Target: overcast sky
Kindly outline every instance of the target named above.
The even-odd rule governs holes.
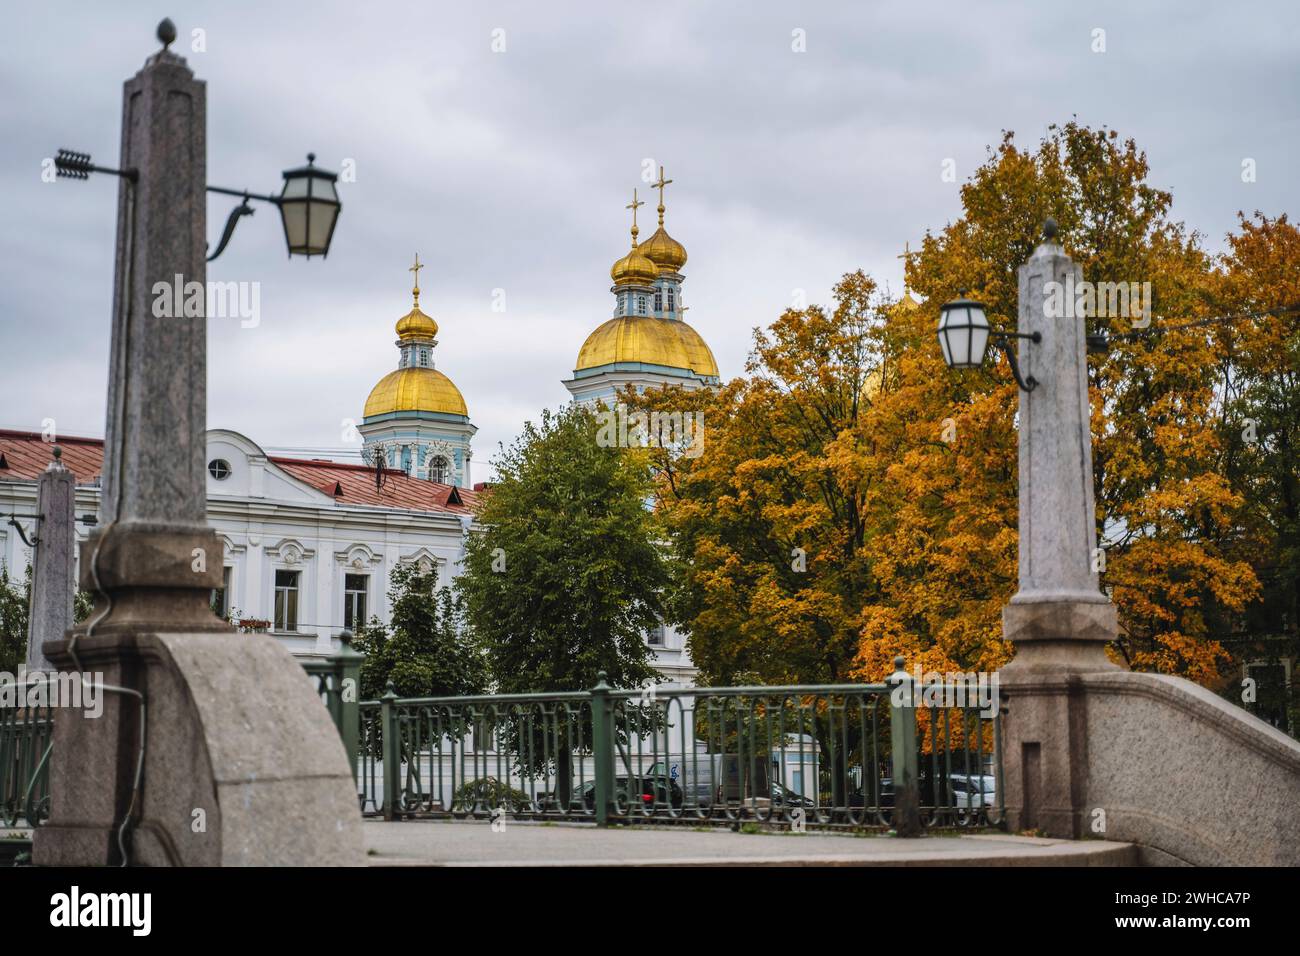
[[[611,314],[608,267],[627,249],[630,190],[641,188],[643,239],[653,230],[653,196],[640,177],[645,162],[667,166],[667,228],[689,251],[684,290],[689,321],[711,345],[724,378],[741,374],[753,327],[773,321],[800,288],[822,303],[839,274],[861,267],[900,294],[902,247],[959,214],[958,188],[1008,128],[1026,146],[1071,116],[1133,136],[1149,156],[1152,183],[1174,191],[1174,211],[1218,250],[1238,211],[1295,212],[1300,149],[1300,6],[1293,1],[1214,3],[668,2],[640,3],[171,3],[29,3],[9,9],[0,43],[0,180],[0,427],[32,428],[53,417],[61,434],[103,435],[116,190],[113,178],[41,183],[41,161],[66,146],[116,165],[123,83],[157,47],[152,34],[161,16],[172,16],[181,34],[174,48],[207,83],[209,183],[270,193],[309,150],[329,169],[356,166],[328,259],[287,260],[277,214],[267,205],[245,220],[208,279],[260,282],[261,324],[209,321],[209,425],[240,430],[265,448],[342,446],[340,420],[358,418],[370,387],[397,363],[392,324],[409,309],[412,254],[424,260],[421,304],[441,325],[435,364],[460,386],[477,427],[475,479],[486,478],[491,455],[544,407],[558,407],[584,337]],[[212,198],[207,233],[215,245],[233,200]],[[1257,182],[1240,180],[1245,157],[1257,161]],[[944,159],[955,159],[958,183],[941,181]],[[492,312],[493,289],[505,289],[506,312]],[[1093,53],[1095,28],[1105,29],[1105,53]],[[804,30],[806,52],[794,52],[793,30]],[[194,28],[202,29],[206,51],[192,51]],[[504,30],[505,52],[491,50],[496,29]]]

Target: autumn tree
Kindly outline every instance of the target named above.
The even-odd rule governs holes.
[[[827,456],[832,445],[858,421],[869,402],[878,364],[870,330],[879,320],[880,299],[873,281],[861,272],[846,276],[835,288],[835,308],[789,309],[766,330],[755,330],[748,378],[736,380],[714,392],[661,389],[623,395],[628,405],[662,413],[685,412],[703,415],[703,453],[691,458],[675,448],[654,449],[660,511],[665,517],[677,565],[669,608],[674,620],[689,629],[692,659],[707,682],[824,683],[845,680],[857,649],[861,600],[871,581],[861,555],[865,532],[860,490],[838,482]]]
[[[1260,714],[1285,728],[1289,705],[1292,730],[1300,719],[1300,700],[1285,701],[1280,658],[1300,656],[1300,469],[1297,452],[1300,447],[1300,231],[1283,215],[1272,219],[1257,212],[1252,218],[1240,217],[1239,230],[1228,236],[1228,252],[1219,260],[1214,289],[1218,311],[1236,319],[1210,327],[1222,382],[1219,459],[1221,469],[1242,501],[1235,544],[1240,558],[1250,562],[1262,589],[1228,640],[1240,659],[1265,661],[1279,678],[1258,689]]]

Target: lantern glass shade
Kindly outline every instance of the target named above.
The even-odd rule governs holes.
[[[314,166],[314,154],[308,154],[308,165],[283,172],[284,184],[279,203],[289,255],[327,255],[341,205],[336,188],[337,175]]]
[[[990,327],[982,304],[963,298],[942,305],[938,329],[938,337],[946,366],[952,368],[979,368],[983,364],[990,337]]]

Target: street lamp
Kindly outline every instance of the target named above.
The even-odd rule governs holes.
[[[248,202],[252,198],[279,207],[289,255],[301,255],[309,258],[313,255],[327,256],[335,225],[341,208],[336,189],[337,174],[314,166],[315,153],[308,153],[308,165],[283,171],[284,184],[280,196],[254,194],[247,191],[208,186],[206,191],[241,197],[244,201],[231,212],[217,248],[207,259],[211,261],[220,255],[228,243],[240,218],[255,212]]]
[[[1017,384],[1023,391],[1031,391],[1038,384],[1032,375],[1022,379],[1016,355],[1010,344],[1011,339],[1025,339],[1038,344],[1041,340],[1041,332],[1027,334],[999,331],[991,329],[982,303],[966,298],[965,290],[961,290],[961,298],[942,305],[937,333],[945,363],[950,368],[966,369],[982,367],[991,341],[1001,348],[1006,356]]]
[[[284,183],[280,196],[254,194],[247,191],[208,186],[206,191],[240,197],[242,201],[229,216],[216,250],[206,258],[211,262],[224,251],[232,236],[239,219],[254,212],[248,201],[254,199],[276,205],[280,211],[289,255],[326,256],[341,206],[336,189],[338,175],[314,166],[315,153],[308,153],[308,165],[283,172]],[[138,184],[139,172],[135,167],[120,170],[92,164],[90,153],[59,149],[54,160],[56,176],[84,180],[95,172],[116,175]],[[158,25],[157,35],[165,50],[176,38],[176,28],[168,18]]]
[[[942,305],[938,329],[938,336],[945,362],[949,368],[979,368],[983,364],[991,332],[983,304],[966,298],[963,289],[961,298]]]
[[[306,166],[284,171],[284,186],[278,202],[290,254],[326,256],[341,206],[335,186],[338,176],[314,166],[315,153],[308,153]]]

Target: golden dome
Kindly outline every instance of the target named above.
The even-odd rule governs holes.
[[[679,272],[687,260],[687,253],[683,246],[669,235],[661,224],[652,237],[639,246],[639,251],[648,258],[663,272]]]
[[[383,377],[372,390],[364,406],[364,417],[368,418],[393,412],[414,411],[430,412],[467,416],[467,408],[461,392],[445,374],[432,368],[410,367],[395,370]]]
[[[657,270],[654,262],[644,256],[637,247],[633,247],[627,254],[615,262],[610,271],[611,276],[616,286],[637,284],[642,285],[652,284],[657,275]]]
[[[691,370],[701,376],[718,377],[718,369],[711,351],[701,336],[685,322],[649,316],[620,316],[609,320],[592,332],[582,346],[575,367],[576,371],[615,363],[628,362]]]
[[[408,314],[399,319],[396,325],[396,332],[402,340],[421,337],[433,338],[438,332],[437,322],[420,310],[417,303]]]

